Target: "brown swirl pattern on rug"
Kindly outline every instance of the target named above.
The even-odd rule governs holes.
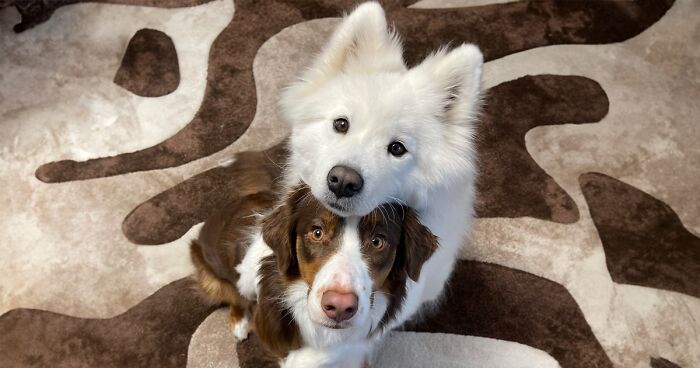
[[[559,284],[522,271],[487,263],[472,261],[459,261],[446,291],[446,298],[437,313],[413,326],[406,326],[408,331],[443,333],[480,336],[516,342],[537,348],[548,353],[557,360],[562,368],[613,368],[612,363],[591,330],[576,302],[565,288]],[[236,345],[240,368],[277,367],[273,359],[260,357],[261,351],[257,339],[250,339]]]
[[[578,209],[567,193],[548,175],[540,168],[527,152],[524,138],[527,131],[537,126],[556,124],[578,124],[596,122],[603,118],[609,109],[607,96],[598,83],[585,77],[541,75],[525,77],[493,87],[488,91],[483,118],[478,127],[477,139],[480,156],[480,174],[477,186],[477,199],[476,212],[479,217],[531,217],[565,223],[575,222],[578,218]],[[247,157],[260,156],[254,160],[265,164],[264,168],[251,167],[246,160],[239,160],[230,167],[212,169],[197,175],[141,204],[124,219],[123,230],[128,239],[137,244],[163,244],[181,237],[192,226],[204,220],[209,214],[241,193],[241,188],[250,185],[242,181],[255,179],[255,186],[266,186],[265,180],[272,180],[281,174],[279,166],[285,155],[283,144],[278,144],[265,153],[246,152]],[[241,162],[249,166],[241,168]]]
[[[114,78],[114,83],[137,95],[145,97],[157,97],[166,95],[174,91],[179,86],[180,78],[179,63],[175,47],[171,38],[163,32],[152,29],[141,29],[135,33],[129,42],[120,66]]]
[[[17,309],[0,316],[0,330],[8,332],[0,336],[0,357],[11,366],[53,367],[181,367],[185,365],[189,339],[199,324],[216,308],[205,303],[190,279],[181,279],[166,286],[125,313],[109,319],[82,319],[39,310]],[[440,311],[407,330],[421,332],[436,332],[487,337],[517,342],[543,350],[556,359],[563,368],[612,367],[611,363],[586,322],[577,304],[563,286],[535,275],[501,266],[475,261],[459,261]],[[276,360],[266,354],[254,336],[236,346],[241,368],[277,367]]]
[[[191,336],[199,325],[215,308],[206,304],[196,290],[194,282],[188,278],[170,283],[123,314],[109,319],[82,319],[44,311],[28,309],[15,309],[0,316],[0,355],[3,366],[11,367],[185,367],[187,360],[187,349]]]
[[[658,357],[660,358],[653,358],[653,356],[650,360],[650,367],[653,368],[681,368],[680,366],[664,358]]]
[[[446,299],[440,311],[411,329],[420,332],[439,332],[487,337],[517,342],[545,351],[558,361],[562,368],[612,367],[612,363],[591,330],[578,305],[566,288],[557,283],[529,273],[497,265],[474,261],[459,261],[447,290]]]
[[[57,9],[63,6],[85,2],[118,4],[169,8],[194,6],[204,4],[213,0],[14,0],[14,4],[21,15],[22,19],[20,23],[14,26],[14,31],[18,33],[23,32],[36,26],[48,20],[55,11]]]
[[[600,173],[586,173],[579,178],[580,184],[605,252],[607,267],[613,280],[618,283],[637,285],[675,291],[700,298],[700,239],[688,231],[670,206],[646,193],[621,181]]]
[[[578,220],[579,215],[577,207],[569,195],[532,159],[525,147],[525,134],[533,127],[558,124],[576,124],[597,122],[607,114],[609,103],[605,93],[597,82],[584,77],[543,75],[525,77],[499,85],[489,90],[484,113],[477,135],[477,148],[480,163],[477,190],[476,212],[478,217],[521,217],[526,216],[563,223],[572,223]]]
[[[37,178],[45,182],[61,182],[88,179],[177,166],[218,152],[238,139],[245,131],[255,115],[256,97],[252,66],[257,50],[266,40],[286,27],[312,19],[334,17],[352,8],[356,1],[348,0],[333,2],[306,0],[281,2],[269,1],[237,1],[234,19],[213,44],[210,56],[206,91],[201,107],[191,122],[176,134],[159,144],[139,151],[84,161],[65,160],[44,164],[35,171]],[[388,17],[402,35],[406,46],[405,58],[410,63],[414,63],[427,53],[449,42],[476,42],[482,49],[487,61],[524,50],[547,45],[619,42],[636,35],[654,23],[669,9],[673,2],[669,0],[644,0],[632,2],[603,1],[597,2],[543,1],[509,3],[486,6],[451,9],[417,9],[407,8],[413,1],[384,1]]]

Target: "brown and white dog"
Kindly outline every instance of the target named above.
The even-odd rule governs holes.
[[[192,255],[199,280],[205,291],[216,299],[231,305],[231,320],[237,338],[244,338],[248,322],[244,309],[257,301],[253,315],[254,330],[267,348],[282,359],[282,367],[361,367],[366,361],[373,340],[381,337],[383,330],[403,303],[407,279],[418,280],[423,264],[437,248],[437,239],[419,220],[413,210],[394,204],[382,205],[365,216],[343,218],[329,211],[311,195],[308,187],[300,186],[286,195],[280,203],[248,231],[243,228],[251,222],[250,215],[270,203],[269,195],[256,194],[237,202],[223,214],[207,221],[198,240],[192,244]]]

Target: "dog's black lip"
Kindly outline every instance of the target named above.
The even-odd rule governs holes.
[[[341,217],[345,217],[350,216],[354,213],[348,209],[349,208],[342,205],[338,204],[334,202],[327,202],[327,208],[332,212],[336,214]]]
[[[334,202],[328,202],[329,206],[335,209],[343,211],[346,211],[346,209],[345,207],[338,204]]]
[[[337,329],[335,330],[342,329],[346,329],[350,327],[351,326],[343,326],[342,323],[334,323],[320,322],[319,324],[327,328],[332,329]]]

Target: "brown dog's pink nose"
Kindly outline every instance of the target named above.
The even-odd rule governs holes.
[[[323,293],[321,300],[321,306],[326,315],[337,322],[348,320],[354,316],[358,308],[358,297],[353,293],[342,293],[332,290],[328,290]]]

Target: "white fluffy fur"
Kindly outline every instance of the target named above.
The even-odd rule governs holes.
[[[332,211],[342,216],[363,216],[383,203],[395,201],[416,209],[422,221],[439,239],[439,248],[425,264],[418,282],[409,281],[407,298],[398,316],[389,326],[396,327],[415,314],[419,307],[438,298],[453,269],[457,253],[470,229],[473,215],[474,183],[476,175],[474,145],[474,121],[480,107],[482,55],[476,45],[464,44],[450,50],[439,50],[414,68],[408,70],[402,59],[402,50],[396,36],[389,31],[382,8],[377,3],[364,3],[344,20],[309,70],[283,93],[280,103],[281,116],[292,126],[289,167],[285,174],[290,186],[302,180],[311,187],[313,195]],[[361,192],[350,198],[337,199],[328,189],[326,181],[329,170],[336,165],[347,165],[358,171],[364,179],[364,186]],[[400,157],[391,156],[386,149],[392,141],[402,141],[408,152]],[[340,134],[333,130],[333,121],[341,116],[350,122],[347,134]],[[331,204],[345,209],[334,209]]]
[[[385,201],[398,200],[419,209],[427,208],[440,191],[458,195],[463,186],[471,187],[475,173],[473,153],[473,119],[478,109],[482,55],[475,46],[466,44],[449,51],[443,50],[437,52],[415,68],[408,70],[403,63],[398,42],[387,29],[382,8],[373,2],[362,5],[345,20],[312,67],[300,80],[285,91],[280,102],[282,117],[292,125],[290,169],[286,178],[293,182],[301,180],[311,186],[313,194],[326,205],[332,202],[348,209],[344,211],[328,208],[341,215],[365,215]],[[326,179],[330,169],[340,163],[355,168],[364,178],[364,190],[355,196],[338,200],[327,188]],[[402,141],[409,152],[400,158],[390,156],[386,147],[394,140]],[[339,117],[346,117],[351,125],[346,135],[334,131],[332,121]]]

